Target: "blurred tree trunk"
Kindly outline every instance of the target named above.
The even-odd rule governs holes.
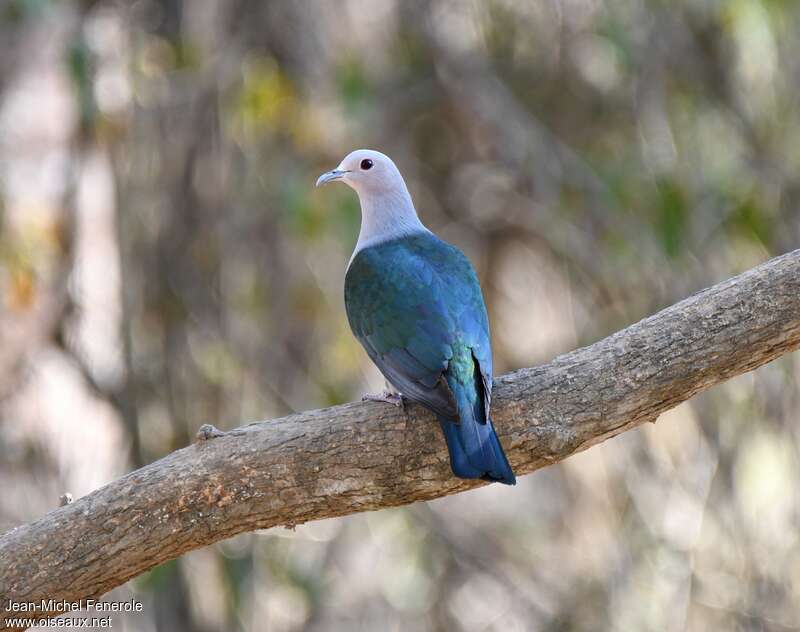
[[[280,525],[293,526],[306,521],[428,500],[476,487],[484,482],[459,480],[450,476],[447,454],[431,414],[416,405],[405,411],[368,402],[297,414],[223,433],[211,427],[202,428],[196,444],[182,449],[28,525],[17,528],[0,539],[0,594],[17,602],[95,597],[166,560],[238,533]],[[494,420],[516,473],[527,474],[650,420],[710,386],[757,367],[800,346],[800,253],[799,249],[699,293],[593,345],[563,355],[545,366],[518,371],[497,380],[493,410]]]

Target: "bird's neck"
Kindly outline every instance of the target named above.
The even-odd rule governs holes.
[[[361,212],[361,225],[358,240],[351,258],[351,262],[358,252],[368,247],[409,235],[421,232],[429,232],[419,219],[408,190],[404,186],[403,189],[374,195],[366,195],[360,196]]]

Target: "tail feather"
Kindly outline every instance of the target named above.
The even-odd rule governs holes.
[[[454,393],[459,410],[459,419],[455,420],[439,417],[439,421],[449,450],[452,471],[458,477],[470,479],[477,478],[513,485],[517,482],[490,419],[485,419],[483,403],[474,390],[470,389],[471,393],[457,384]]]
[[[512,485],[516,484],[516,479],[500,444],[491,422],[479,424],[473,419],[457,421],[439,418],[450,455],[451,469],[456,476],[468,479],[478,478]]]

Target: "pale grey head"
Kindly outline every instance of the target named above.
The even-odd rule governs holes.
[[[337,168],[321,175],[317,181],[317,186],[335,181],[341,181],[355,190],[359,195],[366,194],[377,194],[393,190],[407,190],[402,176],[393,161],[383,153],[374,150],[360,149],[352,152],[345,157]]]
[[[361,207],[362,219],[358,242],[354,251],[353,256],[364,248],[392,239],[427,230],[419,219],[404,180],[398,169],[390,158],[381,152],[365,149],[351,151],[336,168],[321,175],[316,182],[317,186],[331,182],[340,181],[354,189],[358,195]]]

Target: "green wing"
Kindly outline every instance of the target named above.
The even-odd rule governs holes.
[[[481,373],[487,414],[491,389],[491,350],[486,312],[477,278],[471,265],[461,252],[428,232],[380,244],[360,251],[349,266],[345,282],[345,303],[351,328],[359,341],[387,379],[406,396],[427,406],[437,413],[451,419],[458,419],[458,410],[445,376],[446,372],[462,370],[471,374],[457,377],[472,381],[475,368],[473,362],[451,362],[452,358],[474,357]]]

